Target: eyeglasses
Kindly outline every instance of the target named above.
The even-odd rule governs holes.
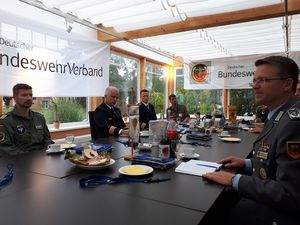
[[[285,80],[289,78],[289,77],[282,78],[278,77],[279,78],[263,78],[253,79],[253,80],[250,84],[249,82],[249,86],[253,87],[254,86],[257,84],[258,85],[263,85],[267,82],[274,80]]]

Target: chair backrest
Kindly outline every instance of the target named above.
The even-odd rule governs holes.
[[[93,140],[98,138],[97,131],[94,119],[94,111],[90,111],[88,112],[89,114],[89,121],[90,125],[91,139]]]

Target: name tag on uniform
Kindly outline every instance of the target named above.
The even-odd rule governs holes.
[[[36,125],[35,128],[38,129],[43,129],[43,126],[41,125]]]
[[[257,155],[255,155],[259,158],[266,159],[264,160],[268,159],[268,152],[258,151],[257,150]]]

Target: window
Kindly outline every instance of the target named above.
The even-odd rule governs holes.
[[[158,114],[163,113],[165,113],[166,103],[166,92],[167,74],[167,70],[166,68],[159,65],[158,65],[147,63],[146,66],[146,81],[145,86],[150,92],[150,103],[154,105],[156,113]]]
[[[115,53],[111,53],[110,59],[109,74],[109,85],[117,87],[120,91],[119,95],[119,99],[117,102],[117,107],[119,107],[123,115],[129,111],[127,109],[129,105],[133,105],[137,104],[138,98],[138,89],[139,65],[139,61],[133,58]]]
[[[236,89],[234,90],[230,90],[230,104],[238,106],[237,107],[237,115],[240,116],[252,116],[256,113],[255,112],[257,105],[256,105],[252,89]]]
[[[222,90],[185,90],[184,87],[184,80],[183,69],[179,68],[175,70],[176,79],[175,86],[175,93],[180,104],[184,104],[187,108],[189,114],[194,114],[198,112],[199,112],[203,115],[206,114],[210,114],[212,113],[214,109],[221,109],[222,107]]]

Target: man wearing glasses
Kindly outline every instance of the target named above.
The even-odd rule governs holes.
[[[111,86],[106,88],[105,93],[104,99],[103,103],[99,106],[98,106],[94,112],[94,120],[96,127],[98,135],[96,136],[101,137],[107,137],[111,135],[114,136],[124,135],[127,136],[129,135],[129,130],[125,129],[125,124],[122,118],[122,115],[120,109],[116,107],[115,106],[116,103],[119,95],[119,90],[115,87]]]
[[[0,155],[14,155],[31,151],[44,150],[52,143],[46,121],[43,115],[30,109],[33,103],[32,87],[27,84],[20,83],[13,86],[13,97],[16,104],[12,112],[0,116]]]
[[[256,70],[252,85],[256,102],[266,106],[270,111],[266,122],[262,131],[254,143],[252,151],[253,155],[252,159],[242,159],[232,156],[226,158],[219,161],[226,168],[240,168],[252,174],[248,175],[240,173],[236,174],[223,171],[205,174],[203,177],[218,183],[229,187],[236,191],[241,197],[237,204],[233,206],[227,219],[227,224],[241,224],[245,225],[250,224],[278,224],[290,225],[299,223],[300,203],[300,178],[299,174],[300,168],[300,100],[294,95],[298,81],[298,66],[293,60],[286,57],[278,56],[273,56],[255,61]]]

